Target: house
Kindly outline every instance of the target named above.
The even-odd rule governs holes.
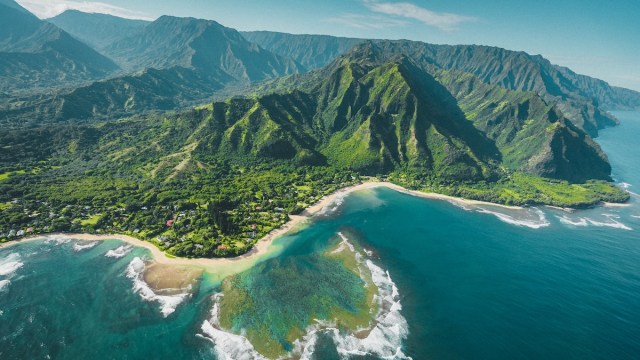
[[[227,250],[229,247],[227,245],[223,244],[220,245],[219,246],[218,244],[217,249],[223,250]]]
[[[168,220],[167,220],[165,224],[166,224],[167,227],[172,227],[174,224],[174,220],[172,219]]]
[[[15,234],[18,236],[22,236],[26,233],[25,232],[24,230],[20,230]]]

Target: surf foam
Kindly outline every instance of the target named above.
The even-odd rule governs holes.
[[[21,257],[18,253],[12,253],[0,261],[0,276],[6,276],[11,275],[20,268],[25,264],[20,261]]]
[[[358,263],[363,264],[370,270],[372,283],[379,289],[373,300],[379,305],[373,328],[360,330],[369,332],[366,337],[360,338],[352,334],[341,333],[334,322],[315,320],[316,323],[308,327],[304,336],[294,342],[294,350],[284,358],[297,357],[303,360],[307,360],[312,358],[320,334],[328,334],[332,339],[340,356],[345,359],[355,355],[361,356],[375,355],[383,359],[412,359],[403,353],[402,344],[409,334],[408,323],[401,313],[400,294],[389,273],[378,266],[361,254],[341,231],[336,234],[343,240],[334,252],[348,249],[355,253]],[[207,339],[213,343],[216,354],[222,359],[240,359],[244,360],[265,359],[262,355],[256,352],[249,340],[242,336],[230,333],[220,329],[218,317],[219,313],[219,301],[223,294],[216,294],[214,298],[214,305],[211,311],[211,318],[203,322],[199,336]]]
[[[478,208],[476,211],[480,213],[493,215],[503,222],[517,226],[530,228],[537,229],[549,226],[550,224],[542,210],[535,208],[535,212],[538,217],[538,220],[524,219],[519,219],[504,213],[493,211],[483,208]]]
[[[259,354],[247,338],[243,336],[234,334],[221,330],[219,324],[219,301],[223,294],[214,294],[214,305],[210,313],[212,318],[204,321],[201,327],[202,334],[196,334],[200,337],[212,342],[217,358],[221,360],[262,360],[266,358]]]
[[[45,244],[50,245],[59,246],[63,244],[69,243],[71,241],[70,239],[63,236],[57,235],[53,235],[55,236],[48,236],[46,240],[45,239]]]
[[[133,248],[133,246],[129,245],[123,245],[115,249],[111,250],[110,250],[106,253],[105,254],[106,257],[119,258],[121,258],[127,255]]]
[[[94,247],[98,244],[98,241],[93,241],[95,242],[77,242],[73,245],[73,249],[75,252],[79,252],[85,250],[90,249]]]
[[[616,215],[610,214],[601,214],[606,217],[609,221],[606,222],[598,221],[591,219],[587,218],[586,220],[592,225],[598,227],[607,227],[620,229],[627,230],[633,230],[632,228],[624,224],[617,220],[615,220],[620,218],[620,217]]]
[[[2,292],[6,290],[11,283],[11,281],[9,280],[0,280],[0,292]]]
[[[571,226],[577,226],[584,227],[589,226],[589,223],[587,219],[583,217],[580,217],[576,219],[572,219],[566,216],[556,216],[562,224],[563,224]]]
[[[160,304],[160,311],[165,318],[176,311],[177,307],[190,295],[187,293],[172,295],[159,295],[154,292],[143,279],[143,275],[145,268],[144,260],[136,256],[127,267],[127,277],[133,280],[133,291],[141,296],[144,301],[157,302]]]

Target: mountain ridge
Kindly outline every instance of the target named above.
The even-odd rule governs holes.
[[[72,85],[102,78],[116,71],[118,67],[114,62],[55,26],[39,19],[13,1],[5,0],[0,6],[0,91],[15,91],[38,88],[57,87],[61,85]]]

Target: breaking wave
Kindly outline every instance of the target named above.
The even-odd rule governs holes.
[[[98,244],[98,241],[93,241],[95,242],[77,242],[73,245],[73,249],[75,252],[79,252],[85,250],[90,249],[94,247]]]
[[[24,265],[24,263],[20,261],[21,257],[18,253],[12,253],[5,258],[0,260],[0,276],[8,276],[14,273]]]
[[[133,245],[123,245],[115,249],[107,251],[105,254],[106,257],[119,258],[121,258],[125,256],[133,249]]]
[[[333,213],[338,210],[343,203],[345,198],[348,194],[349,193],[345,193],[343,194],[337,195],[332,201],[324,206],[317,214],[320,215],[327,215]]]
[[[586,218],[582,217],[576,219],[572,219],[566,216],[556,216],[561,223],[566,225],[573,226],[577,226],[584,227],[589,226],[589,222]]]
[[[127,267],[127,277],[133,280],[133,292],[139,294],[144,301],[157,302],[160,304],[160,310],[165,318],[174,312],[177,308],[189,295],[188,293],[173,295],[159,295],[154,292],[143,279],[143,275],[145,268],[144,260],[136,256]]]
[[[551,224],[547,219],[544,212],[540,209],[534,208],[538,219],[526,219],[518,218],[508,215],[504,213],[492,211],[484,208],[479,208],[475,211],[485,214],[490,214],[496,216],[500,220],[506,223],[518,226],[531,228],[536,229],[547,227]]]
[[[320,334],[325,334],[331,337],[341,358],[348,358],[355,355],[360,356],[374,355],[384,359],[412,359],[403,353],[402,344],[409,334],[408,323],[401,313],[400,295],[396,286],[388,273],[358,252],[343,234],[338,232],[342,241],[336,250],[342,251],[346,248],[355,253],[357,261],[367,267],[371,273],[371,278],[378,291],[374,299],[379,309],[372,328],[359,331],[363,336],[341,333],[334,323],[318,320],[306,329],[306,334],[300,339],[295,341],[293,351],[284,358],[297,357],[303,360],[311,359]],[[265,358],[257,352],[247,338],[241,335],[232,334],[221,329],[218,321],[219,303],[222,294],[216,294],[210,319],[203,322],[199,336],[212,342],[218,358],[223,359],[260,360]]]
[[[60,235],[55,235],[53,236],[48,236],[46,240],[45,239],[45,244],[50,245],[59,246],[70,242],[72,240],[68,238]]]
[[[625,230],[633,230],[632,228],[619,221],[619,216],[611,214],[601,214],[607,219],[604,221],[597,220],[590,218],[584,217],[580,217],[576,219],[573,219],[566,216],[556,216],[562,224],[573,226],[588,227],[586,226],[606,227],[615,228]]]
[[[2,292],[6,290],[11,283],[11,281],[9,280],[0,280],[0,292]]]

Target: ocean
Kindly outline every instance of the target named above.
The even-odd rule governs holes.
[[[287,351],[296,351],[309,359],[367,359],[390,358],[445,359],[640,359],[640,196],[640,158],[636,143],[640,135],[640,112],[616,112],[623,125],[601,131],[598,141],[611,159],[615,181],[633,193],[629,207],[601,207],[569,213],[544,207],[516,211],[493,206],[463,206],[445,201],[418,198],[381,187],[348,195],[303,229],[276,240],[279,251],[256,261],[255,266],[223,282],[214,274],[208,276],[188,295],[160,296],[149,292],[139,277],[141,259],[150,258],[146,249],[130,248],[118,240],[90,243],[59,239],[31,242],[0,250],[0,359],[246,359],[261,358],[248,339],[254,334],[262,334]],[[354,315],[367,297],[366,284],[345,265],[329,255],[343,242],[355,246],[354,254],[361,267],[381,290],[373,296],[381,305],[375,315],[377,327],[372,331],[356,336],[328,319],[337,312]],[[232,325],[231,333],[219,330],[219,320],[226,318]],[[225,308],[225,302],[242,306]],[[302,340],[293,342],[296,333]]]

